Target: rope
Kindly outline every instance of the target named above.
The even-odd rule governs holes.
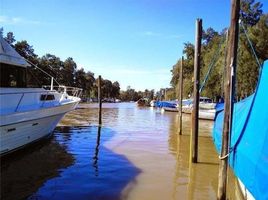
[[[240,23],[243,30],[245,34],[251,48],[257,63],[260,68],[261,68],[262,65],[260,63],[255,50],[251,41],[248,35],[244,25],[241,19],[239,22]]]
[[[224,97],[224,81],[226,74],[225,66],[228,64],[226,64],[227,60],[227,45],[225,45],[224,48],[224,59],[222,69],[222,79],[221,92],[222,90],[221,96]],[[226,33],[225,37],[226,35],[225,39],[226,37],[225,41],[226,39],[226,44],[228,43],[229,31],[229,29],[227,29],[225,35]]]
[[[218,48],[214,55],[213,54],[213,58],[209,66],[208,72],[207,73],[200,87],[199,92],[200,93],[201,93],[208,79],[213,67],[214,67],[217,60],[219,56],[220,52],[221,46],[225,40],[225,37],[223,37],[222,41],[219,43]]]
[[[238,138],[232,146],[232,147],[229,148],[229,153],[226,155],[221,157],[220,155],[219,158],[220,159],[224,159],[230,155],[237,147],[241,140],[243,136],[250,117],[250,115],[252,111],[255,100],[257,94],[261,79],[262,71],[262,66],[260,63],[255,50],[251,41],[248,35],[244,25],[241,19],[239,22],[244,32],[249,43],[251,49],[253,53],[257,63],[260,69],[259,72],[259,79],[257,83],[256,89],[256,93],[255,91],[250,107],[250,108],[248,113],[244,124],[241,132],[240,133]],[[234,113],[237,113],[236,106],[234,106]],[[231,135],[230,133],[229,143],[231,146]],[[235,118],[233,118],[233,123],[235,123]],[[232,128],[231,132],[231,134],[233,130]]]
[[[229,153],[223,156],[219,156],[220,161],[221,160],[223,160],[228,157],[229,157],[230,153],[229,151]]]
[[[52,76],[42,69],[40,68],[36,65],[27,59],[26,60],[26,61],[36,68],[40,70],[40,71],[44,73],[50,77],[53,78],[54,81],[59,85],[60,85],[53,76]]]

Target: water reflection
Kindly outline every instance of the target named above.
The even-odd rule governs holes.
[[[81,108],[66,115],[55,132],[53,139],[46,144],[53,143],[65,152],[59,150],[43,150],[50,154],[40,158],[43,162],[42,170],[38,173],[33,171],[23,177],[16,175],[16,171],[22,170],[18,164],[14,166],[13,175],[18,183],[18,188],[25,184],[28,189],[27,195],[21,198],[38,199],[125,199],[131,200],[148,199],[158,200],[169,199],[216,199],[218,168],[218,159],[210,134],[213,123],[206,121],[200,121],[199,155],[198,164],[189,164],[190,126],[190,115],[183,115],[183,135],[178,136],[178,118],[177,113],[162,113],[157,109],[135,107],[135,104],[123,103],[119,104],[103,104],[103,127],[93,126],[98,124],[98,104],[83,104]],[[8,196],[21,191],[12,187],[14,179],[9,182],[6,177],[3,183],[7,187],[4,199],[18,199],[13,196]],[[45,173],[51,162],[55,162],[54,175]],[[23,161],[35,165],[35,159],[28,158]],[[15,157],[13,159],[24,159],[27,155]],[[38,154],[34,157],[39,157],[39,150],[32,150]],[[235,199],[233,194],[229,194],[229,199]],[[57,155],[57,151],[62,152],[62,157]],[[32,178],[36,173],[39,178]],[[13,165],[9,160],[6,164]],[[37,185],[31,188],[30,184]],[[48,165],[44,163],[49,160]]]
[[[99,126],[98,129],[98,131],[96,143],[95,153],[93,159],[93,165],[95,169],[95,176],[98,176],[98,160],[99,148],[100,144],[101,132],[101,126]]]
[[[1,159],[1,199],[24,199],[28,196],[34,193],[37,189],[41,187],[43,183],[52,178],[60,176],[60,170],[66,168],[74,163],[74,157],[67,152],[64,146],[60,145],[52,139],[43,141],[30,147],[18,152],[16,152]]]
[[[182,135],[178,135],[177,131],[178,129],[178,118],[174,115],[172,119],[174,121],[170,124],[169,133],[169,148],[171,152],[176,158],[176,163],[174,179],[174,184],[173,199],[179,199],[177,198],[186,199],[216,199],[217,184],[218,164],[218,160],[216,155],[215,149],[212,143],[212,139],[208,137],[212,127],[212,122],[208,121],[200,121],[199,140],[198,158],[199,164],[192,164],[190,160],[190,131],[191,119],[190,115],[184,115],[183,120]]]
[[[115,134],[111,129],[98,127],[67,127],[61,126],[55,132],[53,138],[39,148],[30,148],[32,152],[26,152],[22,155],[12,156],[12,160],[6,160],[2,163],[1,168],[2,177],[1,179],[2,194],[1,199],[98,199],[120,199],[123,191],[128,184],[135,182],[135,178],[141,171],[136,167],[124,156],[114,153],[105,147],[103,143],[111,138]],[[125,191],[123,195],[127,195]]]
[[[53,199],[120,199],[121,193],[126,185],[133,181],[140,171],[140,170],[133,165],[126,157],[114,153],[105,147],[103,144],[115,134],[111,129],[98,127],[78,127],[72,128],[67,132],[63,132],[64,128],[62,127],[55,132],[56,141],[66,146],[68,152],[73,155],[75,162],[67,168],[62,170],[59,177],[52,178],[46,181],[30,198]]]

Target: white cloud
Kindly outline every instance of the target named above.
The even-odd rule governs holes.
[[[165,37],[173,39],[174,38],[175,39],[179,39],[183,37],[183,35],[179,35],[171,34],[173,35],[168,35]]]
[[[0,23],[10,25],[26,25],[24,24],[39,25],[40,23],[40,21],[33,20],[29,20],[21,17],[14,17],[4,16],[0,16]]]
[[[164,39],[178,39],[183,37],[183,35],[175,34],[165,34],[157,32],[149,31],[146,31],[138,33],[138,35],[146,37],[160,37]]]
[[[143,36],[161,36],[161,34],[159,33],[154,32],[150,31],[147,31],[139,33]]]

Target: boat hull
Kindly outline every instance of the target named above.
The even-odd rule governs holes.
[[[67,112],[73,110],[77,106],[78,102],[74,102],[52,108],[30,111],[21,113],[15,113],[5,116],[1,116],[0,137],[0,154],[2,155],[7,154],[23,147],[28,144],[32,143],[41,139],[51,134],[55,128],[58,123]],[[20,119],[19,116],[23,116]],[[14,119],[11,121],[8,119]]]
[[[166,107],[161,108],[165,111],[170,112],[178,112],[178,109],[176,108]]]
[[[200,109],[199,112],[199,119],[208,120],[214,120],[216,111],[215,109]],[[177,112],[179,111],[178,108],[174,108],[162,107],[163,111],[172,112]],[[192,108],[183,108],[182,111],[183,113],[190,114],[192,113]]]

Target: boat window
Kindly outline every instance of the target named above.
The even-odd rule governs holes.
[[[208,98],[202,98],[201,96],[200,101],[200,102],[207,103],[212,103],[213,102],[212,99]]]
[[[15,87],[19,88],[22,87],[26,87],[26,68],[22,67],[15,66],[7,64],[1,63],[0,66],[1,76],[0,81],[1,87]]]
[[[54,100],[55,98],[53,94],[42,94],[40,97],[40,101],[45,101]]]

